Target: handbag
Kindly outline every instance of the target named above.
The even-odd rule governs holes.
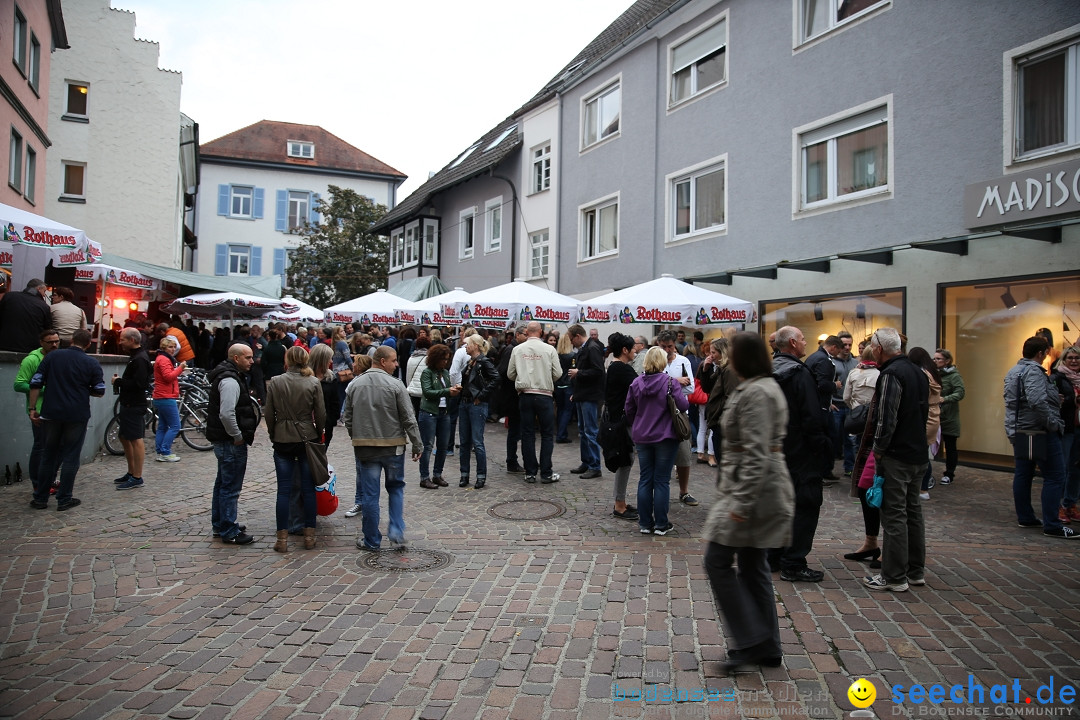
[[[1025,430],[1017,429],[1012,440],[1015,458],[1042,463],[1046,460],[1048,455],[1047,436],[1046,430]],[[1014,411],[1014,426],[1018,424],[1018,412],[1021,398],[1026,398],[1023,389],[1022,376],[1018,375],[1017,380],[1018,392],[1017,401]]]
[[[673,396],[671,390],[671,381],[669,380],[667,391],[667,406],[672,419],[673,432],[679,441],[688,440],[691,435],[691,427],[689,417],[679,409]]]
[[[863,404],[851,409],[845,418],[844,427],[845,432],[850,435],[858,435],[862,434],[868,419],[869,411],[869,404]]]
[[[701,385],[700,379],[694,377],[694,390],[688,397],[689,403],[695,405],[705,405],[708,401],[709,397],[707,393],[705,393]]]
[[[326,450],[326,446],[317,440],[304,441],[307,460],[312,481],[315,486],[320,486],[326,484],[329,480],[331,475]]]
[[[337,371],[336,374],[339,381],[343,383],[347,383],[354,379],[354,375],[353,370],[349,368],[345,368]]]
[[[883,495],[882,487],[884,480],[883,476],[875,474],[872,487],[867,489],[865,499],[867,505],[876,508],[880,508],[882,503]]]

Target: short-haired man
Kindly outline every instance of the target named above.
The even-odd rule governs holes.
[[[667,355],[666,373],[680,384],[685,395],[689,396],[694,390],[693,373],[689,360],[677,351],[677,334],[670,330],[664,330],[657,337],[657,344]],[[680,441],[675,460],[676,473],[679,484],[679,500],[689,506],[697,506],[699,502],[689,492],[689,478],[691,462],[690,439]],[[685,332],[680,332],[685,340]]]
[[[570,472],[581,475],[581,479],[592,479],[601,477],[602,450],[597,439],[599,406],[604,396],[605,373],[603,344],[596,337],[587,337],[584,327],[574,323],[567,330],[571,343],[577,352],[573,366],[568,373],[573,385],[572,399],[577,415],[581,464]]]
[[[552,471],[552,457],[554,446],[555,421],[553,396],[555,384],[562,375],[562,369],[556,349],[541,339],[542,327],[539,322],[533,321],[528,323],[525,329],[526,340],[512,349],[507,370],[507,377],[513,381],[517,392],[520,417],[522,455],[527,483],[535,483],[538,470],[541,483],[555,483],[560,477]],[[538,424],[541,435],[539,463],[536,456],[535,437]]]
[[[59,348],[60,339],[57,331],[50,329],[41,332],[39,336],[40,347],[27,355],[21,362],[14,383],[14,390],[27,396],[26,408],[28,415],[31,408],[29,402],[30,382],[41,363],[45,355]],[[27,468],[27,472],[32,487],[36,486],[39,466],[44,446],[44,429],[42,424],[31,422],[33,443]],[[44,396],[44,389],[39,394],[35,409],[40,414]]]
[[[884,537],[881,574],[865,578],[864,583],[870,590],[904,592],[910,584],[925,585],[925,530],[920,498],[921,481],[927,466],[927,443],[925,430],[929,412],[929,382],[926,374],[903,353],[900,334],[893,328],[880,328],[872,334],[870,348],[880,370],[873,401],[874,414],[869,421],[874,429],[873,453],[876,473],[884,479],[882,487],[881,522]]]
[[[391,543],[399,547],[405,547],[404,500],[405,475],[404,470],[404,456],[406,441],[412,445],[412,461],[418,461],[424,447],[406,387],[394,375],[398,365],[396,349],[381,346],[374,350],[372,367],[352,381],[347,390],[343,420],[351,438],[362,499],[362,535],[355,541],[358,548],[376,552],[381,549],[382,534],[379,529],[380,513],[380,477],[385,477],[389,516],[387,536]]]
[[[848,331],[840,331],[836,336],[840,343],[840,353],[831,357],[836,373],[836,377],[839,387],[832,397],[830,416],[834,455],[843,460],[843,469],[845,477],[850,477],[854,464],[857,449],[855,437],[848,434],[844,427],[849,410],[843,398],[843,389],[847,382],[848,375],[857,365],[859,361],[852,353],[853,338]]]
[[[1049,344],[1043,336],[1034,336],[1025,340],[1020,361],[1007,372],[1004,381],[1005,418],[1005,432],[1014,446],[1015,467],[1013,485],[1014,501],[1019,527],[1042,527],[1044,535],[1067,539],[1080,538],[1080,533],[1062,524],[1059,513],[1066,473],[1064,463],[1061,436],[1065,426],[1060,413],[1060,395],[1047,376],[1042,365],[1050,350]],[[1020,450],[1034,435],[1041,435],[1046,440],[1046,457],[1041,459],[1022,458]],[[1035,514],[1031,502],[1031,488],[1036,464],[1043,474],[1041,497],[1041,522]]]
[[[642,335],[639,335],[634,337],[634,344],[633,348],[635,357],[631,365],[637,375],[641,375],[644,371],[643,367],[644,359],[649,343],[646,337]]]
[[[209,372],[207,378],[210,386],[206,425],[206,436],[213,444],[218,467],[213,490],[212,507],[212,521],[214,534],[227,544],[241,545],[253,543],[255,538],[245,533],[246,527],[237,523],[237,507],[245,476],[249,445],[253,444],[258,422],[245,376],[253,362],[253,351],[247,343],[235,343],[228,348],[227,358]]]
[[[805,365],[812,373],[816,386],[819,405],[825,419],[827,432],[830,436],[832,399],[838,391],[842,394],[843,384],[837,380],[837,371],[832,359],[840,354],[842,346],[838,337],[830,335],[824,341],[820,347],[805,359]],[[833,481],[837,479],[833,471],[834,458],[831,452],[822,454],[822,476],[825,480]]]
[[[45,298],[47,287],[45,282],[36,278],[30,280],[23,291],[17,292],[10,290],[0,297],[0,350],[28,353],[32,352],[39,346],[39,336],[42,331],[52,328],[52,318],[49,306]]]
[[[769,551],[770,566],[780,569],[782,580],[794,582],[821,582],[824,572],[808,568],[807,557],[812,549],[822,502],[822,458],[829,450],[825,427],[825,419],[813,375],[802,361],[807,344],[801,329],[786,325],[776,332],[774,342],[778,350],[773,359],[773,374],[788,403],[788,424],[783,446],[785,460],[795,491],[795,510],[792,522],[792,538],[789,546]]]
[[[71,347],[46,354],[29,383],[29,413],[31,422],[44,424],[44,444],[31,507],[45,510],[53,482],[60,468],[60,483],[56,493],[58,511],[65,511],[79,505],[80,500],[72,496],[75,478],[79,468],[81,452],[91,414],[89,397],[102,397],[105,393],[105,386],[101,367],[97,360],[86,353],[91,341],[90,331],[81,328],[73,333]],[[37,400],[42,388],[47,385],[49,390],[42,403],[40,416],[37,410]]]
[[[145,457],[144,433],[147,408],[147,394],[153,374],[151,361],[147,352],[142,346],[142,334],[135,328],[125,328],[120,334],[119,343],[121,350],[130,356],[122,377],[114,375],[112,380],[113,388],[119,395],[118,433],[127,463],[127,472],[114,480],[118,491],[141,487],[144,483],[142,476]]]

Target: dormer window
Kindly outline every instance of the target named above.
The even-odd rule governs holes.
[[[314,145],[312,142],[298,141],[288,141],[288,156],[297,158],[310,159],[314,159]]]

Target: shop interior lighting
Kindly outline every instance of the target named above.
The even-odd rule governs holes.
[[[1015,308],[1018,304],[1016,300],[1012,294],[1009,288],[1007,287],[1005,292],[1000,297],[1006,308],[1009,309]]]

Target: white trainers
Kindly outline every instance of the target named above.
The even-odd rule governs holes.
[[[156,456],[155,460],[159,462],[178,462],[182,459],[174,453],[171,453],[166,455],[160,454]]]
[[[930,499],[930,494],[927,492],[920,492],[919,496],[921,500],[926,501]]]
[[[868,589],[876,591],[886,591],[903,592],[908,591],[909,587],[908,582],[893,583],[889,583],[884,579],[882,575],[874,575],[876,576],[864,578],[864,584]]]
[[[345,517],[354,517],[358,515],[362,512],[362,506],[359,504],[354,504],[351,508],[344,513]]]

